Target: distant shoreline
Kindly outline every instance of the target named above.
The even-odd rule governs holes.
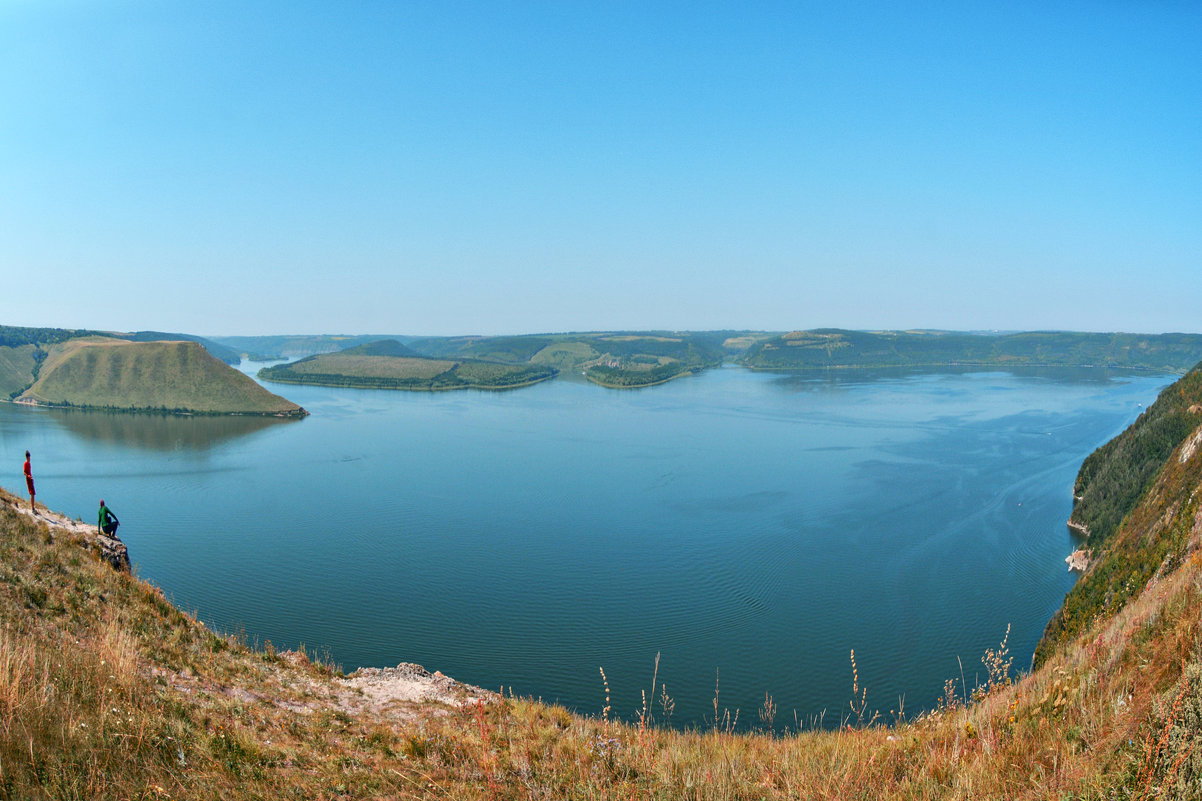
[[[742,363],[738,365],[750,370],[760,372],[783,372],[787,373],[826,370],[945,368],[994,369],[1030,368],[1047,369],[1108,369],[1152,373],[1162,373],[1182,376],[1190,371],[1176,368],[1116,365],[1106,364],[1036,363],[962,362],[933,362],[907,364],[885,363],[810,365],[767,367]]]
[[[261,376],[261,380],[270,382],[295,385],[374,390],[420,392],[441,392],[474,389],[486,391],[505,391],[524,388],[555,378],[557,374],[553,374],[516,384],[506,385],[467,384],[448,386],[388,386],[359,384],[348,382],[333,382],[300,380]]]

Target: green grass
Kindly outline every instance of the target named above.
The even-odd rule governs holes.
[[[31,344],[14,347],[0,347],[0,400],[13,397],[28,388],[34,381],[34,371],[36,364],[35,355],[36,347]]]
[[[428,380],[455,367],[455,362],[411,357],[366,356],[337,353],[315,357],[311,360],[304,360],[289,366],[290,372],[301,375],[313,375],[330,374],[344,376],[348,378],[371,378]]]
[[[300,407],[264,389],[252,379],[211,356],[200,344],[193,342],[159,342],[133,343],[95,337],[73,340],[54,346],[41,368],[37,381],[18,400],[48,405],[115,410],[144,410],[216,414],[263,414],[297,416],[306,413]]]
[[[563,369],[577,369],[581,364],[597,358],[599,354],[587,341],[571,341],[555,342],[544,347],[531,357],[531,363],[548,365]]]
[[[617,366],[602,364],[590,366],[584,373],[591,382],[610,388],[621,389],[655,386],[698,371],[699,367],[674,360],[657,361],[653,364],[641,361],[636,358],[621,361]]]

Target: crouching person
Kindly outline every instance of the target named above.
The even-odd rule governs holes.
[[[99,530],[105,534],[114,537],[120,522],[112,512],[111,509],[105,505],[105,501],[100,499],[98,526]]]

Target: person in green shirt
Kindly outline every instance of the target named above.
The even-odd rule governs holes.
[[[110,536],[114,535],[119,525],[119,521],[116,516],[105,504],[105,500],[100,500],[98,527],[99,531]]]

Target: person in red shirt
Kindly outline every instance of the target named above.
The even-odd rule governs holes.
[[[23,467],[24,474],[30,498],[31,506],[31,510],[36,514],[34,503],[35,493],[35,487],[31,470],[30,451],[25,451],[25,461]]]

